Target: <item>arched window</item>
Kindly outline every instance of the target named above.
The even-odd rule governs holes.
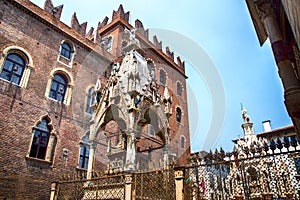
[[[18,54],[14,53],[11,53],[7,55],[4,62],[0,76],[1,78],[16,84],[19,85],[22,78],[23,73],[26,66],[26,63],[24,59]]]
[[[166,74],[164,70],[160,70],[160,84],[162,85],[166,85]]]
[[[29,155],[31,157],[41,159],[45,159],[47,151],[48,141],[49,143],[50,131],[51,131],[48,124],[49,123],[46,119],[42,119],[40,123],[38,123],[36,127],[34,129],[34,134],[33,138]]]
[[[82,139],[80,146],[80,151],[79,162],[78,167],[81,168],[86,169],[88,168],[88,164],[89,158],[90,147],[88,143],[89,133],[87,133]]]
[[[107,40],[107,45],[106,49],[109,53],[112,49],[112,44],[113,40],[112,36],[109,36]]]
[[[64,68],[54,68],[50,73],[50,77],[48,81],[45,93],[45,96],[51,99],[58,100],[56,101],[62,102],[66,105],[70,105],[71,101],[73,86],[74,86],[74,82],[72,76],[73,75]]]
[[[147,63],[147,65],[151,78],[155,80],[155,69],[154,65],[152,61],[148,60]]]
[[[150,135],[152,135],[152,137],[155,133],[155,131],[153,125],[150,125]]]
[[[90,88],[87,93],[86,102],[86,108],[85,112],[91,114],[92,114],[93,110],[92,109],[93,104],[94,106],[95,100],[95,96],[94,87],[90,87]]]
[[[181,83],[177,82],[177,95],[181,97],[182,95],[182,87]]]
[[[71,47],[68,43],[64,42],[61,46],[61,48],[60,55],[70,60],[71,58]]]
[[[55,74],[52,80],[51,86],[50,88],[49,97],[58,101],[63,102],[65,97],[66,92],[68,83],[65,77],[59,74]]]
[[[181,148],[185,149],[183,148],[185,148],[185,137],[183,136],[181,136]]]
[[[180,108],[178,106],[176,109],[176,121],[180,123],[181,121],[182,112]]]

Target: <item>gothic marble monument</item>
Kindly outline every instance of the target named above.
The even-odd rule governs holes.
[[[169,161],[168,156],[169,134],[169,118],[171,115],[171,107],[172,99],[166,86],[163,96],[158,93],[158,86],[155,79],[154,73],[154,69],[147,65],[147,62],[143,56],[142,51],[139,47],[139,42],[135,37],[135,30],[125,30],[126,46],[122,47],[124,55],[121,63],[115,62],[111,68],[111,74],[105,86],[102,86],[99,79],[96,85],[95,90],[97,94],[96,98],[96,102],[90,128],[90,143],[91,141],[90,157],[94,156],[98,138],[105,134],[105,126],[111,121],[115,121],[119,129],[118,142],[113,149],[111,139],[107,139],[107,154],[109,161],[108,170],[127,171],[133,171],[137,170],[143,166],[147,168],[151,165],[152,159],[160,162],[162,166],[167,166]],[[156,150],[161,150],[163,155],[159,159],[151,157],[151,152]],[[144,134],[142,131],[145,126],[150,126],[151,132],[153,132],[153,137]],[[89,159],[88,171],[89,177],[92,171],[93,159]]]

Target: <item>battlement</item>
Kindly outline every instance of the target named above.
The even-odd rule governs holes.
[[[125,12],[122,4],[121,3],[117,10],[118,11],[113,10],[112,17],[111,21],[109,23],[109,17],[105,16],[102,22],[99,21],[96,29],[92,26],[87,32],[87,27],[88,23],[86,22],[80,23],[75,11],[71,17],[71,21],[70,28],[89,40],[96,44],[101,45],[104,38],[101,35],[101,31],[107,28],[112,23],[119,20],[126,24],[128,28],[132,29],[134,28],[139,35],[141,39],[145,40],[145,41],[153,46],[152,48],[165,56],[170,61],[180,69],[184,71],[185,66],[185,62],[180,60],[182,59],[178,56],[175,60],[174,54],[167,45],[164,52],[163,50],[163,45],[161,40],[160,42],[156,35],[153,36],[152,41],[149,38],[149,29],[145,29],[142,22],[138,19],[135,20],[134,26],[129,23],[130,12]],[[55,6],[53,5],[52,0],[46,0],[44,4],[44,10],[53,16],[60,21],[61,16],[63,9],[63,5]]]

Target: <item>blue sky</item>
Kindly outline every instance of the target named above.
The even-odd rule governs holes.
[[[207,150],[222,146],[227,151],[232,150],[233,144],[231,140],[243,135],[241,127],[242,120],[240,102],[247,109],[253,123],[255,132],[263,132],[262,121],[271,120],[272,129],[292,124],[283,103],[283,91],[271,50],[268,41],[260,48],[245,2],[233,0],[224,1],[216,0],[191,0],[187,1],[171,0],[160,1],[156,0],[149,1],[141,0],[108,1],[96,0],[72,0],[53,0],[55,6],[65,4],[61,19],[69,26],[72,14],[76,12],[80,23],[88,21],[88,27],[96,27],[98,22],[103,20],[106,15],[111,19],[112,11],[117,9],[122,2],[125,11],[130,11],[130,21],[132,25],[137,18],[142,21],[145,28],[174,31],[175,35],[179,34],[197,44],[203,51],[203,65],[195,65],[195,61],[187,59],[186,72],[189,77],[188,82],[189,99],[192,104],[189,117],[191,122],[191,143],[193,151]],[[205,77],[203,70],[214,70],[216,82],[220,81],[224,89],[225,97],[213,101],[213,93],[219,94],[218,87],[207,80],[215,77]],[[224,104],[225,108],[224,120],[212,121],[212,115],[224,115],[215,109]],[[181,56],[185,58],[190,58],[173,43],[166,44],[163,40],[164,45],[170,46],[171,50],[178,49]],[[32,0],[36,4],[43,7],[44,0]],[[221,131],[214,131],[211,127],[221,126]],[[207,137],[213,138],[210,142],[205,142]],[[159,40],[163,37],[158,34]]]

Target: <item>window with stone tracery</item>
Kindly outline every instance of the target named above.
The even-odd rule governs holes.
[[[48,142],[50,134],[50,129],[49,129],[47,120],[43,119],[42,120],[36,127],[35,127],[33,139],[29,156],[32,157],[41,159],[45,159]]]

